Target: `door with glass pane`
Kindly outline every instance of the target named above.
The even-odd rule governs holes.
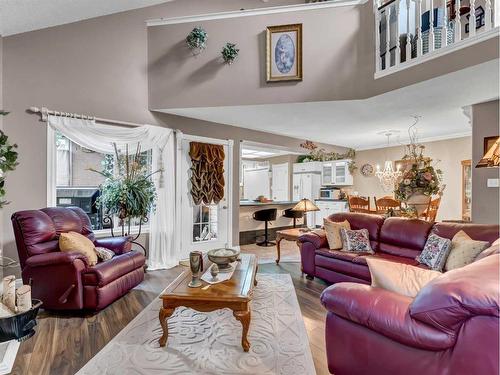
[[[231,152],[228,141],[222,140],[207,139],[200,137],[192,137],[183,135],[179,143],[180,149],[178,155],[180,160],[178,173],[179,173],[181,209],[181,227],[180,225],[181,236],[182,258],[187,258],[190,252],[195,250],[202,251],[206,251],[231,245],[229,235],[231,233],[230,210],[230,199],[229,195],[232,182],[229,177],[229,156]],[[191,160],[189,154],[190,142],[192,141],[223,145],[225,154],[224,167],[224,178],[225,182],[224,193],[224,198],[217,204],[208,204],[195,205],[191,196]]]

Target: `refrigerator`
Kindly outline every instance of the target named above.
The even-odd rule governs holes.
[[[302,172],[294,172],[293,177],[293,200],[298,201],[304,198],[308,199],[314,203],[315,199],[318,199],[321,185],[321,171],[306,171]],[[315,212],[310,212],[306,214],[307,225],[310,229],[315,227]]]

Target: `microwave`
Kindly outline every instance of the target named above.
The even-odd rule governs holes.
[[[340,189],[328,187],[324,188],[321,188],[320,191],[320,199],[339,199]]]

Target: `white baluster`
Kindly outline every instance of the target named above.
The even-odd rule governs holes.
[[[399,22],[400,14],[400,1],[396,0],[395,3],[396,26],[396,43],[395,60],[395,64],[396,66],[400,64],[401,59],[401,55],[400,34],[400,26]]]
[[[434,27],[434,4],[433,0],[430,0],[429,22],[429,49],[428,53],[434,51],[435,46]]]
[[[476,35],[476,17],[475,0],[470,0],[470,8],[469,27],[469,37],[472,37]]]
[[[406,0],[407,16],[407,25],[406,44],[406,61],[408,62],[411,58],[411,39],[410,34],[411,36],[410,29],[410,10],[411,0]]]
[[[416,12],[417,20],[417,48],[416,57],[418,57],[422,56],[423,52],[422,30],[422,0],[417,0]]]
[[[447,1],[445,0],[443,2],[443,20],[442,37],[441,48],[446,47],[448,43],[448,37],[447,39],[448,33],[448,22],[447,5]]]
[[[455,26],[454,24],[455,32],[455,39],[454,41],[455,43],[461,40],[461,26],[462,28],[461,21],[460,8],[461,4],[460,0],[455,0]]]
[[[487,31],[491,29],[492,27],[492,5],[491,0],[485,0],[485,31]]]
[[[387,6],[385,10],[386,26],[386,45],[385,64],[385,69],[388,69],[390,66],[390,12],[390,6],[391,5]]]
[[[381,19],[379,10],[380,2],[376,0],[374,0],[375,23],[375,62],[376,72],[377,72],[381,70],[381,59],[380,54],[381,56],[380,43],[380,23]]]
[[[500,24],[500,1],[498,0],[494,0],[493,3],[493,22],[492,27],[498,27]]]

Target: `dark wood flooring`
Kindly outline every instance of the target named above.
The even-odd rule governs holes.
[[[58,315],[42,311],[39,316],[36,336],[21,344],[14,366],[12,374],[55,375],[71,375],[75,373],[99,351],[169,284],[181,272],[182,268],[178,267],[170,270],[152,271],[147,273],[145,280],[141,285],[99,313],[91,315],[62,314]],[[283,263],[278,264],[259,264],[259,273],[289,273],[292,277],[309,338],[310,345],[316,369],[318,375],[328,374],[326,360],[324,336],[325,312],[319,301],[319,295],[327,285],[318,279],[311,281],[301,275],[299,263]]]

